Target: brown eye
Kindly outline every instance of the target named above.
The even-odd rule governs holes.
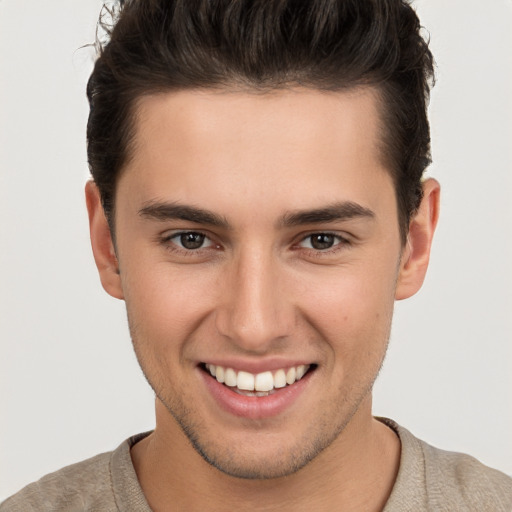
[[[334,245],[337,237],[331,234],[319,233],[309,236],[310,242],[312,248],[318,250],[323,250],[330,249]]]
[[[213,250],[217,251],[221,250],[221,246],[214,243],[210,237],[205,233],[194,231],[176,231],[173,233],[169,233],[161,238],[161,243],[166,250],[181,257],[197,260],[197,258],[211,257]]]
[[[299,247],[320,253],[325,252],[329,254],[339,249],[342,249],[351,245],[349,240],[339,235],[331,233],[321,232],[317,232],[309,235],[303,238],[298,245]]]
[[[188,250],[198,249],[202,247],[206,238],[204,234],[199,233],[195,232],[188,232],[179,234],[179,242],[182,247]]]

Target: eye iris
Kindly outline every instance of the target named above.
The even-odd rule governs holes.
[[[205,235],[198,233],[194,233],[183,233],[180,237],[180,241],[183,247],[187,249],[197,249],[201,247],[204,243]]]
[[[323,250],[328,249],[332,247],[334,243],[334,236],[327,234],[317,234],[311,236],[311,244],[314,249]]]

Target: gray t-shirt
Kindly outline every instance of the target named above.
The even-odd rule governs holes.
[[[399,472],[391,494],[383,512],[419,512],[428,511],[445,512],[464,511],[487,512],[512,512],[512,479],[499,471],[489,468],[468,455],[440,450],[416,438],[408,431],[390,420],[380,418],[395,431],[401,440],[401,458]],[[29,485],[0,505],[0,512],[151,512],[138,481],[130,456],[130,448],[148,434],[140,434],[125,441],[115,451],[102,454],[52,473]]]

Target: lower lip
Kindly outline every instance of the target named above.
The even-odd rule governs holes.
[[[282,413],[296,402],[305,389],[309,382],[312,372],[309,372],[300,380],[291,385],[275,390],[273,394],[261,397],[240,395],[223,384],[220,383],[203,370],[198,368],[202,378],[208,390],[222,409],[231,414],[240,417],[251,419],[261,419],[273,417]]]

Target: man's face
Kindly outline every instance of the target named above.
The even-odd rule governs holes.
[[[289,474],[307,463],[328,446],[343,442],[342,432],[347,425],[365,426],[371,419],[370,392],[386,351],[400,266],[401,247],[393,182],[380,161],[377,104],[371,91],[336,93],[295,90],[263,94],[189,91],[144,97],[139,104],[133,157],[119,179],[116,194],[116,248],[132,337],[138,359],[158,398],[157,428],[177,422],[197,449],[210,463],[233,476],[265,478]],[[236,379],[240,387],[251,387],[254,375],[260,396],[217,381]],[[304,364],[308,372],[298,381],[293,376]]]

